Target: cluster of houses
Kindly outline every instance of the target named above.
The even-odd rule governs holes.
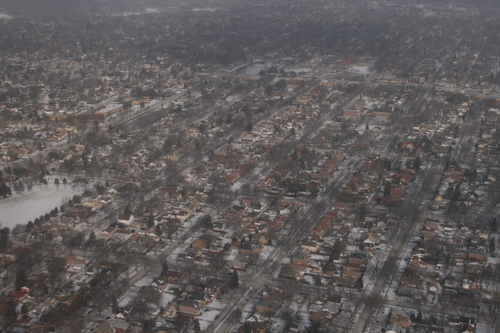
[[[296,250],[294,255],[290,258],[291,262],[283,266],[280,272],[281,278],[298,280],[313,285],[325,286],[332,285],[353,288],[357,287],[363,289],[362,279],[367,267],[371,264],[374,253],[382,245],[386,227],[386,222],[379,220],[377,216],[367,216],[360,223],[344,204],[337,203],[334,210],[328,211],[319,221],[308,236]]]
[[[105,261],[94,264],[87,258],[70,255],[61,257],[65,277],[68,278],[64,282],[69,288],[54,288],[48,293],[46,289],[52,284],[51,276],[52,272],[45,271],[36,276],[29,277],[18,291],[9,293],[1,297],[0,306],[4,310],[13,305],[16,309],[17,315],[10,329],[13,332],[32,332],[47,331],[59,324],[62,317],[66,316],[79,309],[85,308],[88,301],[95,298],[110,286],[111,282],[116,281],[128,270],[128,266],[124,263]],[[102,306],[106,307],[108,302],[104,300]],[[125,330],[120,332],[129,332]]]
[[[378,122],[390,120],[405,104],[411,94],[414,92],[415,88],[411,86],[404,86],[401,90],[396,91],[391,87],[387,85],[387,89],[381,89],[380,85],[370,85],[363,95],[342,111],[342,116],[348,119],[356,120],[361,119]],[[383,85],[385,80],[381,79],[377,81]]]
[[[193,319],[201,316],[205,312],[210,312],[219,313],[220,309],[220,305],[214,305],[227,288],[227,283],[219,279],[208,277],[201,278],[196,282],[190,282],[191,280],[186,273],[166,268],[152,281],[150,285],[141,287],[137,292],[137,298],[140,302],[129,302],[123,307],[118,308],[118,311],[114,314],[115,320],[107,320],[93,330],[94,333],[98,333],[109,326],[111,328],[116,327],[117,323],[122,326],[127,324],[129,328],[143,317],[154,319],[158,330],[164,330],[169,332],[174,327],[179,327],[192,325]],[[160,306],[155,300],[165,298],[169,301]]]
[[[291,308],[298,314],[289,325],[290,332],[301,332],[304,328],[304,324],[297,320],[300,316],[307,316],[311,322],[329,323],[340,313],[343,306],[343,301],[340,296],[328,295],[319,295],[312,297],[315,299],[306,301],[301,298],[295,299],[298,295],[291,295],[290,292],[282,288],[274,287],[270,287],[260,291],[260,296],[252,301],[251,305],[246,307],[244,316],[245,318],[243,325],[240,326],[238,332],[242,333],[250,330],[263,333],[278,329],[279,325],[279,318],[285,312]]]
[[[423,315],[421,311],[415,311],[392,308],[387,308],[388,314],[384,321],[385,329],[383,326],[382,328],[384,332],[395,333],[400,333],[408,331],[419,333],[420,332],[437,332],[435,333],[445,332],[476,333],[476,320],[473,318],[461,316],[453,316],[448,319],[438,320],[432,320],[430,317]]]
[[[189,247],[177,256],[177,260],[215,268],[228,267],[237,270],[245,270],[247,266],[256,264],[264,245],[271,244],[276,235],[285,225],[293,214],[302,206],[298,203],[293,201],[286,201],[274,208],[259,202],[255,202],[251,197],[241,197],[239,205],[234,205],[228,208],[221,218],[212,223],[212,229],[192,241]]]
[[[338,167],[345,157],[344,153],[328,150],[320,152],[305,148],[301,149],[297,149],[293,156],[285,159],[280,163],[263,179],[257,185],[259,188],[269,194],[275,195],[282,194],[288,197],[297,197],[302,196],[314,198],[321,190],[327,186]]]
[[[401,280],[400,286],[397,290],[398,294],[416,299],[427,300],[428,296],[439,294],[447,295],[453,298],[471,295],[481,290],[489,290],[493,282],[493,268],[489,259],[497,249],[494,245],[490,250],[490,244],[493,238],[493,234],[485,228],[470,228],[465,226],[459,227],[458,223],[429,218],[425,222],[420,233],[420,240],[414,248]]]
[[[117,221],[112,222],[101,232],[101,236],[110,240],[117,241],[120,245],[117,252],[127,253],[144,254],[158,246],[162,236],[170,238],[178,229],[182,227],[200,211],[204,205],[203,200],[199,197],[189,197],[184,200],[181,195],[177,201],[171,202],[165,197],[161,200],[157,210],[149,212],[145,212],[136,217],[131,211],[124,211],[118,217]],[[163,193],[168,193],[165,188]],[[161,203],[164,206],[160,209]],[[172,192],[174,197],[176,192]]]
[[[416,173],[415,169],[409,168],[397,167],[395,171],[388,171],[391,167],[391,163],[396,164],[395,160],[391,162],[377,157],[371,157],[366,159],[360,169],[354,173],[348,184],[344,187],[339,196],[338,201],[347,204],[381,204],[387,206],[394,206],[402,200],[410,183],[415,179]]]

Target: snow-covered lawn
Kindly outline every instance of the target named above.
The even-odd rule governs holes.
[[[150,286],[154,279],[151,277],[149,277],[145,276],[137,281],[134,285],[134,286],[139,287],[143,287]]]
[[[203,315],[196,317],[199,321],[201,330],[203,331],[207,329],[210,324],[214,321],[216,316],[221,313],[218,310],[204,309]]]
[[[478,322],[476,328],[476,332],[479,333],[491,333],[495,332],[495,329],[493,327],[487,326],[489,325],[483,322]]]
[[[262,250],[259,254],[260,260],[264,261],[265,260],[269,257],[269,255],[273,252],[275,248],[274,247],[265,245]]]
[[[313,277],[309,275],[305,275],[303,279],[303,281],[309,284],[310,285],[314,285],[314,279]]]
[[[13,194],[11,197],[0,199],[0,222],[2,227],[7,227],[12,228],[19,224],[26,225],[29,221],[33,221],[41,215],[48,213],[56,207],[59,207],[75,195],[79,195],[84,189],[80,187],[76,187],[68,185],[62,185],[56,186],[50,183],[47,185],[36,185],[29,191],[25,191],[21,193],[16,193],[13,189]]]
[[[122,299],[118,302],[119,307],[125,307],[130,304],[136,295],[135,293],[129,293]]]
[[[207,308],[214,310],[222,310],[227,304],[221,301],[217,300],[216,300],[206,306],[208,307]]]
[[[163,306],[165,309],[172,301],[172,300],[176,298],[176,295],[165,292],[163,292],[161,297],[160,306]]]
[[[237,259],[238,255],[238,251],[236,250],[230,250],[229,254],[225,255],[224,258],[225,261],[231,261]]]

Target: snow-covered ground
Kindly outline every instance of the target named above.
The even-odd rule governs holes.
[[[213,7],[208,7],[200,8],[199,7],[191,9],[196,12],[204,11],[208,11],[212,12],[216,11],[221,10],[221,8]]]
[[[293,67],[288,69],[291,73],[292,71],[298,74],[301,73],[307,73],[311,71],[313,69],[306,67]]]
[[[164,308],[168,307],[168,305],[177,297],[173,294],[168,293],[163,291],[160,303],[160,306],[163,306]]]
[[[40,216],[50,212],[53,209],[60,206],[74,196],[82,193],[84,189],[68,185],[59,185],[58,187],[50,183],[47,185],[36,185],[29,191],[25,191],[21,193],[17,193],[13,191],[13,195],[11,197],[0,199],[0,222],[2,227],[14,228],[19,223],[24,225]]]
[[[140,12],[127,12],[119,14],[115,14],[115,16],[125,16],[138,15],[152,13],[158,13],[160,12],[159,9],[155,8],[145,8],[144,11]]]
[[[203,314],[200,316],[196,317],[199,321],[202,331],[207,329],[210,324],[214,321],[216,316],[220,314],[220,311],[215,310],[211,309],[204,309]]]
[[[358,66],[353,66],[348,69],[348,71],[354,73],[367,75],[371,73],[372,71],[372,70],[371,66],[365,65],[356,65]]]
[[[260,72],[262,70],[266,70],[267,68],[267,66],[262,64],[256,64],[247,68],[246,67],[242,74],[242,75],[247,76],[257,76]]]
[[[479,322],[478,324],[477,322],[476,332],[479,333],[491,333],[495,332],[495,329],[493,327],[487,326],[489,325],[483,322]]]
[[[259,258],[261,261],[262,262],[266,260],[271,254],[274,250],[275,248],[271,246],[265,245],[262,250],[259,254]]]
[[[13,18],[11,16],[4,14],[0,13],[0,19],[8,19]]]

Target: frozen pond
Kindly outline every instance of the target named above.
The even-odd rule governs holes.
[[[12,228],[19,224],[25,225],[30,221],[34,221],[34,219],[49,212],[56,207],[60,208],[61,204],[71,198],[76,194],[79,195],[84,191],[84,187],[78,187],[74,185],[59,185],[59,187],[49,183],[48,185],[34,185],[31,191],[26,190],[21,193],[17,193],[12,189],[13,195],[4,199],[0,199],[0,219],[1,227],[7,227]]]

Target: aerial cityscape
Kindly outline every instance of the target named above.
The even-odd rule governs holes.
[[[37,0],[0,0],[0,333],[142,333],[254,333],[280,332],[500,333],[500,1],[493,0]]]

